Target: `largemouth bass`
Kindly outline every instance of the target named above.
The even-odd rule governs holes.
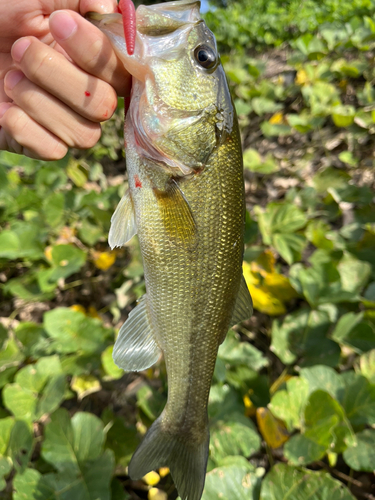
[[[128,465],[130,478],[139,479],[153,469],[168,465],[181,500],[200,500],[203,491],[209,447],[207,404],[218,349],[230,326],[250,317],[252,312],[251,298],[242,275],[244,216],[244,190],[241,148],[237,119],[213,35],[199,15],[200,1],[182,0],[149,6],[140,6],[136,13],[136,37],[134,53],[129,56],[124,38],[121,14],[92,17],[93,21],[110,39],[125,68],[133,75],[132,97],[125,123],[126,160],[129,180],[129,191],[120,202],[112,218],[109,241],[111,247],[122,246],[137,232],[143,260],[146,292],[121,328],[114,349],[114,361],[126,371],[142,371],[154,364],[163,352],[168,376],[168,400],[163,412],[150,428]]]

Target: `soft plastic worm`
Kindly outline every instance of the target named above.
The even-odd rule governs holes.
[[[119,5],[119,9],[122,15],[123,21],[124,33],[127,49],[128,54],[131,55],[134,53],[136,32],[136,17],[135,8],[132,0],[120,0]]]

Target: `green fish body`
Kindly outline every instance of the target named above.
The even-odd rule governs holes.
[[[109,242],[112,247],[123,245],[137,232],[143,260],[146,292],[121,329],[114,348],[114,362],[127,371],[142,371],[154,364],[163,352],[168,376],[168,400],[163,412],[151,427],[129,463],[130,478],[139,479],[153,469],[168,465],[182,500],[200,500],[203,491],[209,445],[207,408],[209,392],[218,350],[230,326],[250,317],[252,312],[251,299],[242,275],[244,216],[244,194],[241,146],[236,116],[213,36],[199,16],[199,2],[182,0],[137,8],[137,35],[134,55],[127,55],[120,15],[96,16],[96,23],[110,38],[125,67],[133,76],[132,98],[125,125],[126,160],[129,179],[129,192],[123,197],[112,218]]]

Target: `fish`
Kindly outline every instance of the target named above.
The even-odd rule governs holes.
[[[209,450],[208,400],[218,349],[231,326],[252,316],[252,301],[242,273],[245,209],[241,141],[236,114],[214,36],[200,16],[200,2],[193,0],[180,0],[148,6],[140,5],[136,11],[136,29],[134,50],[127,51],[121,14],[90,15],[90,20],[107,35],[124,67],[132,76],[132,92],[124,128],[129,189],[119,203],[111,219],[109,243],[112,248],[123,246],[137,233],[143,261],[146,293],[131,312],[119,332],[113,351],[114,362],[125,371],[139,371],[147,369],[164,356],[168,380],[168,397],[164,410],[151,426],[130,461],[128,471],[131,479],[140,479],[153,470],[167,465],[181,500],[200,500],[203,491]]]

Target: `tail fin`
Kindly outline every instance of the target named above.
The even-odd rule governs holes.
[[[197,443],[192,437],[184,439],[183,435],[170,433],[162,424],[161,415],[153,424],[148,431],[143,441],[137,449],[131,460],[129,467],[129,474],[131,478],[135,480],[141,478],[152,470],[165,466],[169,467],[174,482],[181,500],[200,500],[203,492],[208,457],[209,445],[209,433],[207,424],[204,433],[204,438]]]

